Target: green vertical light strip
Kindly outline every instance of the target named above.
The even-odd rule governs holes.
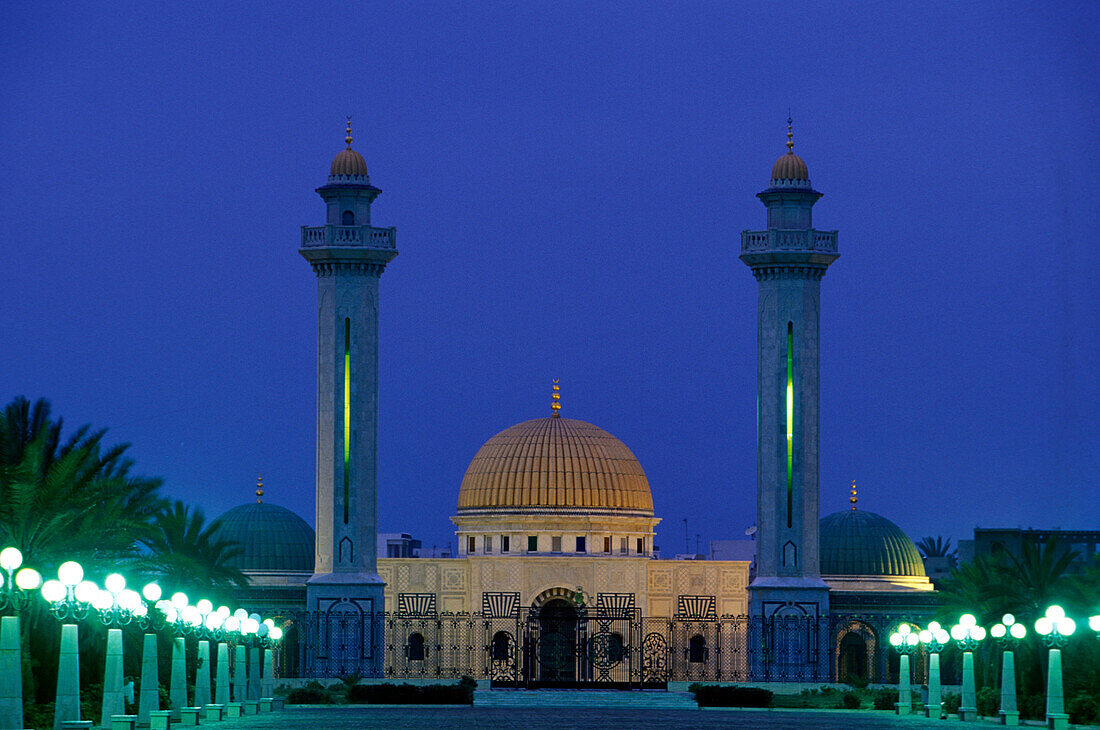
[[[344,513],[343,518],[346,525],[349,521],[349,508],[350,486],[349,477],[350,455],[350,421],[351,409],[350,386],[351,381],[350,372],[351,367],[350,354],[350,318],[345,318],[344,379],[344,468],[343,472],[344,490]]]
[[[787,338],[787,374],[786,397],[786,434],[787,456],[787,524],[789,529],[793,524],[793,420],[794,403],[793,380],[793,323],[788,321]]]

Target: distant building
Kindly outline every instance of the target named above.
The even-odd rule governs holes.
[[[994,555],[1001,552],[1007,552],[1010,556],[1021,557],[1025,543],[1037,546],[1044,546],[1055,540],[1064,548],[1078,552],[1074,565],[1079,567],[1094,557],[1100,555],[1100,530],[1076,530],[1017,528],[979,528],[975,527],[973,540],[960,540],[958,550],[958,562],[971,562],[978,557]]]
[[[380,533],[377,537],[377,558],[412,558],[421,557],[422,542],[413,538],[409,533]]]

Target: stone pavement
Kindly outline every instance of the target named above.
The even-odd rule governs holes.
[[[749,710],[631,710],[600,708],[475,708],[467,706],[360,706],[295,706],[279,712],[250,716],[217,724],[220,730],[488,730],[558,730],[598,728],[602,730],[651,730],[665,728],[684,730],[746,729],[750,730],[914,730],[921,728],[963,728],[975,730],[1001,726],[986,722],[961,724],[956,721],[936,721],[914,716],[901,717],[877,711]]]

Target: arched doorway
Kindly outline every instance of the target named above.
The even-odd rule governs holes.
[[[869,680],[867,654],[867,644],[863,637],[857,632],[849,632],[841,639],[839,648],[837,682],[850,682],[859,678],[865,680]]]
[[[553,683],[572,683],[577,681],[577,654],[579,619],[575,606],[570,602],[560,598],[555,598],[543,604],[537,613],[538,627],[533,654],[538,666],[538,681]]]

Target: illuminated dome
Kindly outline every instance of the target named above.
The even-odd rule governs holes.
[[[820,546],[820,571],[822,575],[897,576],[925,577],[925,573],[922,559],[913,541],[893,522],[877,514],[853,508],[829,515],[821,519],[819,528]]]
[[[773,166],[771,176],[771,180],[792,180],[809,181],[808,169],[806,164],[799,156],[794,154],[792,150],[779,157]]]
[[[276,505],[257,502],[253,502],[230,509],[221,516],[218,537],[236,542],[243,552],[226,562],[231,566],[246,571],[270,571],[279,572],[302,571],[312,573],[314,566],[314,531],[306,521],[292,511]]]
[[[479,450],[468,467],[459,491],[458,514],[515,513],[551,514],[555,513],[617,514],[653,517],[653,502],[647,478],[638,460],[626,445],[607,431],[584,421],[553,416],[519,423],[493,436]]]

